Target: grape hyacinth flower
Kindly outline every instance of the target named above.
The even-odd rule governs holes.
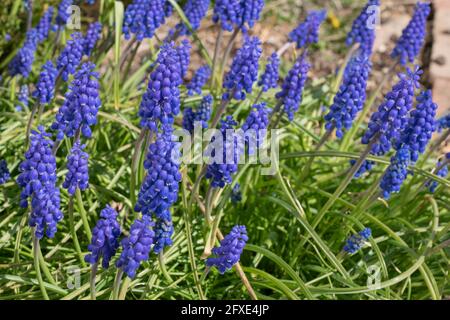
[[[336,136],[340,139],[343,137],[344,131],[350,129],[355,118],[360,111],[361,111],[366,100],[366,92],[367,82],[372,66],[367,56],[362,52],[352,58],[346,68],[344,74],[344,78],[339,90],[335,97],[332,105],[328,114],[324,117],[326,121],[326,129],[329,131],[336,129]]]
[[[232,190],[231,196],[231,200],[233,204],[237,204],[237,203],[241,202],[242,198],[242,194],[240,188],[240,184],[238,183],[236,183]]]
[[[346,244],[343,249],[346,253],[353,254],[360,250],[366,241],[371,237],[372,233],[371,229],[369,228],[365,228],[357,234],[356,235],[352,235],[348,240],[347,238]]]
[[[292,121],[294,117],[294,113],[298,110],[302,100],[302,96],[304,87],[307,77],[309,71],[310,65],[307,60],[306,50],[303,55],[299,57],[285,79],[282,86],[281,91],[276,94],[276,97],[281,105],[284,106],[284,111],[287,115],[290,121]]]
[[[37,30],[33,28],[28,32],[24,43],[15,56],[11,61],[8,66],[9,73],[11,77],[21,74],[20,75],[24,78],[28,78],[29,75],[32,69],[32,65],[34,61],[35,57],[35,53],[37,48]]]
[[[443,118],[438,119],[437,123],[438,131],[441,132],[445,129],[449,129],[450,127],[450,114],[447,115],[442,117]]]
[[[134,278],[137,270],[142,262],[148,260],[152,245],[154,241],[155,234],[153,230],[154,223],[149,216],[144,215],[141,219],[136,219],[131,226],[129,236],[121,240],[121,245],[123,250],[119,258],[116,263],[117,268],[121,269],[126,273],[129,278]]]
[[[84,53],[86,56],[90,56],[92,52],[95,47],[98,40],[100,39],[102,30],[102,26],[100,22],[95,22],[90,24],[87,31],[85,36],[83,45],[84,49]]]
[[[370,23],[373,22],[374,24],[377,19],[376,15],[379,15],[380,5],[380,0],[369,0],[368,2],[354,22],[353,22],[351,31],[348,33],[346,41],[347,47],[358,43],[360,45],[359,48],[363,51],[366,56],[370,57],[372,53],[373,46],[375,39],[375,29],[376,25]]]
[[[232,116],[227,116],[225,120],[221,120],[221,126],[220,131],[222,138],[219,148],[217,148],[222,150],[217,150],[215,148],[211,151],[212,163],[208,164],[205,177],[211,181],[211,186],[214,188],[223,188],[226,184],[230,184],[232,181],[232,176],[237,172],[239,159],[243,148],[242,143],[234,133],[232,129],[238,124],[235,121]],[[216,156],[216,152],[221,152],[222,156],[217,161]],[[214,136],[210,145],[214,145],[215,138]]]
[[[51,28],[54,13],[54,9],[51,5],[44,14],[36,27],[37,33],[38,42],[40,43],[47,39]]]
[[[417,66],[414,72],[408,68],[406,74],[399,74],[400,80],[386,96],[383,103],[379,106],[378,111],[372,115],[366,131],[362,138],[362,144],[367,145],[372,142],[371,154],[379,156],[384,155],[391,150],[391,146],[396,146],[400,141],[401,135],[408,122],[408,113],[412,107],[415,93],[415,88],[419,88],[419,80],[422,72]],[[369,160],[365,162],[354,176],[359,177],[369,169],[374,165]],[[350,161],[353,165],[355,160]],[[375,137],[377,139],[372,141]]]
[[[242,128],[245,134],[245,140],[248,146],[250,155],[254,154],[256,150],[255,149],[259,148],[264,141],[267,132],[267,128],[269,124],[269,120],[270,108],[266,107],[266,103],[259,103],[261,104],[254,105],[249,115],[243,125]]]
[[[195,111],[191,108],[185,108],[183,114],[183,122],[182,124],[184,129],[188,130],[192,134],[194,131],[194,127],[196,122],[200,123],[203,129],[208,129],[208,122],[211,116],[211,110],[213,99],[211,95],[208,95],[203,98],[197,111]]]
[[[6,183],[10,178],[10,173],[8,169],[6,161],[3,159],[1,160],[0,161],[0,185],[2,185]]]
[[[90,62],[87,62],[83,64],[75,75],[74,79],[69,87],[69,91],[65,94],[65,102],[59,110],[52,125],[52,129],[58,131],[57,140],[62,140],[64,136],[73,137],[80,131],[85,137],[90,138],[92,133],[91,127],[97,123],[97,115],[98,111],[101,106],[101,101],[99,95],[99,81],[98,83],[99,74],[94,71],[96,65]]]
[[[165,43],[162,47],[157,60],[158,64],[150,76],[148,84],[148,88],[142,99],[139,110],[139,115],[141,118],[141,126],[149,129],[155,133],[158,129],[158,121],[163,124],[173,123],[175,117],[180,111],[180,92],[179,87],[182,83],[181,70],[179,69],[178,54],[173,43]]]
[[[420,154],[424,153],[427,145],[436,129],[436,124],[435,117],[438,106],[433,102],[431,90],[426,90],[417,97],[417,104],[416,109],[412,110],[410,116],[408,123],[402,134],[400,142],[400,146],[407,146],[410,148],[411,156],[411,161],[416,162]]]
[[[61,0],[61,1],[58,7],[58,12],[56,18],[56,22],[58,26],[65,26],[67,22],[70,17],[70,8],[73,4],[73,0]]]
[[[235,25],[239,27],[242,21],[241,14],[242,9],[241,5],[240,0],[216,0],[215,3],[213,15],[213,23],[220,23],[221,29],[227,31],[232,31]]]
[[[444,178],[448,175],[449,171],[450,155],[450,153],[447,153],[444,160],[439,160],[436,166],[437,173],[436,171],[435,173],[436,175],[442,178]],[[435,192],[439,184],[437,181],[431,181],[426,184],[426,186],[430,188],[429,189],[431,193]]]
[[[121,229],[117,220],[118,214],[111,206],[107,205],[100,213],[100,218],[93,230],[91,243],[87,246],[90,253],[85,256],[85,260],[87,263],[94,264],[98,263],[101,258],[103,268],[108,269],[111,258],[115,255],[119,245],[119,237],[121,233]]]
[[[263,92],[267,92],[268,90],[272,88],[276,88],[278,85],[279,75],[279,71],[280,59],[275,51],[269,58],[264,72],[261,76],[259,81],[258,84],[262,89]]]
[[[205,16],[208,10],[209,5],[211,0],[188,0],[183,7],[183,11],[191,26],[194,31],[198,30],[200,26],[201,21]],[[175,28],[179,33],[181,35],[189,35],[191,33],[186,25],[181,21]]]
[[[297,49],[304,48],[310,44],[317,43],[319,39],[319,30],[320,26],[327,16],[327,10],[314,10],[309,12],[304,22],[303,22],[296,28],[290,32],[288,37],[290,42],[296,42]]]
[[[246,37],[244,44],[238,51],[232,62],[230,70],[225,76],[223,86],[227,91],[223,96],[223,100],[232,100],[230,99],[242,100],[246,100],[246,93],[251,93],[254,82],[257,80],[258,72],[258,65],[262,50],[260,40],[256,37]]]
[[[77,189],[80,189],[81,191],[86,190],[89,186],[88,161],[89,155],[84,151],[85,145],[81,145],[79,140],[74,143],[74,144],[68,157],[67,158],[68,161],[67,166],[68,171],[65,180],[63,184],[63,188],[67,189],[69,194],[72,196],[74,196]]]
[[[418,55],[424,43],[426,32],[426,28],[427,18],[431,12],[431,8],[430,3],[422,2],[418,2],[416,5],[415,11],[413,16],[407,27],[403,30],[402,34],[398,41],[396,46],[391,54],[392,58],[398,58],[400,63],[405,66],[408,62],[412,64]]]
[[[56,171],[56,159],[52,153],[52,149],[54,142],[48,138],[52,135],[46,133],[43,126],[39,126],[38,131],[32,130],[31,143],[29,148],[25,155],[25,159],[20,165],[19,169],[21,173],[16,181],[22,189],[20,197],[20,205],[23,209],[28,207],[28,198],[31,198],[31,211],[29,225],[36,228],[36,238],[41,239],[46,234],[48,238],[52,238],[56,232],[57,224],[63,217],[60,207],[60,193],[56,184],[57,180]]]
[[[216,248],[213,248],[212,252],[214,256],[207,259],[206,264],[209,268],[215,266],[219,271],[222,274],[231,269],[235,264],[239,262],[241,255],[246,244],[248,240],[247,232],[245,226],[240,226],[238,225],[233,228],[229,234],[224,237],[220,244],[220,247]]]
[[[44,65],[40,74],[39,79],[36,85],[36,88],[32,95],[41,104],[47,104],[51,102],[54,96],[55,90],[55,84],[58,72],[53,63],[49,59]]]
[[[189,67],[190,61],[190,55],[191,45],[189,41],[190,40],[184,39],[179,46],[176,47],[177,54],[182,78],[184,78],[185,77]]]
[[[240,24],[242,27],[246,22],[250,28],[253,28],[255,22],[259,20],[261,11],[263,10],[264,4],[264,0],[241,0],[241,11],[240,15],[242,20]]]
[[[68,81],[69,74],[74,74],[80,63],[82,59],[83,53],[83,49],[84,39],[80,32],[76,32],[71,35],[71,40],[68,41],[65,47],[58,58],[56,63],[58,71],[60,72],[64,81]]]
[[[131,38],[131,34],[135,35],[137,40],[141,41],[145,38],[152,38],[156,30],[165,23],[166,16],[171,13],[169,9],[167,13],[166,10],[172,7],[166,5],[166,0],[134,0],[131,4],[127,6],[124,16],[123,28],[123,32],[127,40]]]
[[[157,254],[163,251],[166,246],[170,246],[174,243],[171,238],[174,232],[173,224],[171,219],[160,219],[156,221],[154,229],[155,234],[153,251]]]
[[[398,150],[395,155],[391,159],[391,163],[384,175],[380,183],[380,186],[383,192],[383,197],[388,200],[391,194],[392,193],[398,193],[404,180],[406,180],[408,173],[408,167],[411,161],[411,153],[409,148],[406,146]]]
[[[202,89],[209,79],[211,75],[211,70],[209,66],[208,65],[204,65],[197,70],[194,75],[190,82],[188,83],[186,87],[188,90],[188,95],[191,96],[195,95],[195,94],[199,95],[202,93]]]
[[[18,97],[19,104],[15,107],[16,111],[22,111],[23,109],[23,107],[28,107],[29,103],[29,89],[27,85],[22,85],[19,92]]]
[[[173,128],[169,125],[164,125],[162,132],[158,134],[156,141],[152,144],[149,147],[146,159],[144,163],[144,167],[147,171],[147,175],[144,180],[140,189],[137,202],[135,206],[135,211],[140,212],[145,215],[154,217],[154,221],[161,220],[171,221],[170,208],[177,199],[181,175],[179,171],[179,143],[172,141]]]

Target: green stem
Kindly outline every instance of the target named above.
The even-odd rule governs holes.
[[[130,284],[131,283],[131,279],[128,277],[127,276],[123,283],[120,292],[118,299],[119,300],[125,300],[126,295]]]
[[[220,26],[219,32],[217,37],[215,46],[214,53],[211,70],[211,80],[210,91],[213,92],[213,89],[215,85],[216,75],[215,76],[217,65],[217,60],[219,52],[221,41],[222,43],[223,34],[223,30]]]
[[[96,263],[94,263],[91,268],[90,283],[90,292],[91,300],[96,300],[96,276],[98,269],[98,262]]]
[[[132,205],[135,205],[136,201],[136,196],[135,192],[136,188],[136,179],[137,171],[140,159],[141,159],[142,147],[146,134],[148,130],[146,129],[142,129],[138,138],[135,143],[134,154],[133,152],[131,168],[130,185],[130,200]]]
[[[89,241],[90,242],[92,238],[91,228],[90,228],[87,216],[87,212],[85,210],[82,199],[81,192],[79,188],[77,188],[76,191],[76,196],[78,207],[85,231]]]
[[[170,276],[167,270],[165,263],[164,255],[163,251],[161,251],[158,256],[159,263],[161,271],[164,277],[169,283],[169,284],[173,283],[173,279]]]
[[[120,287],[121,281],[123,275],[123,271],[122,269],[118,269],[116,273],[116,276],[114,281],[112,297],[113,300],[118,300]]]
[[[70,231],[75,248],[80,260],[82,266],[86,268],[86,264],[84,260],[84,259],[79,242],[76,231],[75,232],[74,214],[73,216],[74,209],[73,196],[70,196],[69,200],[68,211],[69,219]]]
[[[233,33],[229,40],[224,53],[221,65],[220,74],[220,79],[223,77],[224,71],[225,68],[232,50],[233,46],[234,43],[238,34],[241,29],[241,27],[236,27],[236,28]]]
[[[35,234],[35,230],[34,228],[32,229],[33,247],[34,265],[37,279],[38,281],[41,292],[45,300],[49,300],[49,298],[47,292],[45,288],[44,281],[43,281],[40,269],[39,257],[40,251],[39,240],[36,236]]]
[[[26,130],[26,138],[25,136],[26,141],[25,144],[27,148],[28,148],[30,137],[31,128],[33,123],[34,117],[37,111],[39,105],[35,104],[32,109],[27,125]]]
[[[199,281],[199,277],[195,260],[195,256],[194,247],[191,230],[190,224],[191,216],[191,206],[188,205],[186,195],[187,191],[186,184],[186,177],[187,173],[185,169],[183,176],[182,185],[183,194],[182,192],[183,198],[183,203],[186,210],[183,211],[187,241],[189,258],[193,275],[194,280],[200,300],[206,300],[201,286],[201,282]]]

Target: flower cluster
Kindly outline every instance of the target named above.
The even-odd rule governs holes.
[[[420,153],[424,152],[436,128],[435,116],[438,106],[433,102],[431,90],[426,90],[417,97],[417,108],[411,111],[409,120],[407,125],[401,136],[400,145],[410,147],[411,157],[411,161],[416,162]]]
[[[6,183],[10,178],[10,173],[8,169],[6,161],[2,159],[1,161],[0,159],[0,185],[2,185]]]
[[[202,93],[202,89],[209,79],[211,75],[211,70],[209,66],[208,65],[204,65],[199,68],[195,73],[193,77],[186,87],[188,90],[188,96],[192,96],[196,94],[200,95]]]
[[[184,129],[188,130],[191,134],[194,132],[194,126],[196,122],[200,122],[203,129],[208,128],[208,122],[211,116],[211,110],[213,99],[211,95],[208,95],[203,98],[197,111],[195,111],[191,108],[185,108],[183,114],[183,122],[182,124]]]
[[[22,111],[23,109],[23,107],[28,107],[29,103],[29,90],[28,85],[22,85],[19,92],[18,97],[19,104],[15,107],[16,111]]]
[[[85,256],[85,261],[91,264],[98,263],[101,258],[103,268],[108,268],[111,258],[115,255],[119,245],[119,238],[121,231],[117,218],[118,214],[113,208],[108,205],[100,212],[100,218],[93,230],[91,243],[87,246],[90,253]]]
[[[142,262],[148,260],[152,245],[154,241],[155,234],[153,230],[154,223],[149,216],[144,215],[141,219],[136,219],[131,226],[129,236],[121,240],[121,245],[123,250],[119,258],[116,263],[117,267],[122,269],[126,273],[129,278],[134,278],[137,270]]]
[[[437,169],[436,175],[440,177],[444,178],[448,175],[449,171],[449,167],[448,163],[450,162],[450,153],[446,153],[446,159],[439,161],[438,162],[436,167]],[[431,193],[435,192],[439,184],[437,181],[432,181],[426,184],[428,186]]]
[[[223,97],[226,101],[233,98],[237,100],[245,100],[246,96],[246,93],[251,93],[254,82],[257,80],[258,70],[258,64],[262,51],[260,40],[256,37],[247,37],[244,42],[244,44],[238,51],[232,62],[230,70],[225,77],[223,87],[228,90]]]
[[[135,207],[135,212],[140,212],[145,216],[151,216],[156,222],[156,226],[155,231],[164,229],[164,232],[158,234],[159,247],[163,246],[163,243],[169,243],[166,236],[171,232],[167,232],[168,228],[172,221],[169,209],[176,200],[178,196],[179,184],[181,180],[181,175],[179,171],[179,143],[172,141],[173,128],[169,125],[165,125],[162,132],[158,134],[156,141],[150,145],[144,165],[147,171],[147,175],[142,184]]]
[[[347,34],[346,44],[349,46],[357,43],[360,45],[360,49],[364,52],[364,54],[370,57],[372,51],[375,38],[375,29],[376,27],[375,22],[377,21],[379,13],[380,0],[369,0],[365,7],[362,10],[360,14],[353,23],[351,31]]]
[[[71,5],[72,7],[73,1],[74,0],[61,0],[61,1],[58,7],[58,11],[56,19],[56,21],[59,26],[63,26],[66,25],[67,21],[70,17],[70,11],[69,9]]]
[[[360,250],[366,241],[370,238],[372,233],[370,228],[366,228],[362,230],[362,231],[355,235],[353,235],[348,239],[347,240],[343,250],[348,253],[351,254],[355,253]]]
[[[254,105],[249,115],[243,125],[242,128],[245,134],[245,139],[249,149],[249,154],[254,154],[256,148],[260,147],[264,140],[266,135],[266,131],[269,124],[269,119],[270,109],[266,107],[266,103],[259,103],[261,104]]]
[[[410,163],[411,153],[408,147],[401,147],[391,159],[391,163],[384,175],[380,183],[380,186],[383,191],[383,196],[385,199],[389,199],[391,193],[396,193],[400,191],[401,186],[403,182],[407,177],[408,173],[408,167]]]
[[[142,99],[139,110],[139,115],[141,118],[141,126],[146,127],[155,132],[156,132],[158,127],[157,120],[163,124],[172,123],[175,117],[180,111],[180,92],[179,87],[182,81],[181,71],[179,67],[179,60],[177,51],[174,47],[174,43],[165,43],[162,47],[158,57],[157,66],[151,74],[148,84],[148,88]]]
[[[418,81],[422,72],[418,67],[415,71],[408,70],[406,74],[399,74],[400,80],[386,96],[383,103],[379,106],[378,111],[372,115],[367,130],[362,139],[362,144],[369,144],[373,138],[378,135],[378,141],[373,145],[372,154],[377,155],[385,155],[391,148],[392,144],[396,144],[399,140],[400,136],[408,122],[408,114],[413,104],[415,88],[419,87]]]
[[[319,30],[320,26],[327,16],[326,10],[314,10],[309,12],[304,22],[303,22],[296,28],[290,32],[288,37],[290,42],[295,42],[298,49],[306,47],[310,44],[317,43],[319,39]]]
[[[84,49],[84,53],[86,56],[90,56],[98,40],[100,39],[102,30],[102,26],[100,22],[95,22],[90,24],[86,33],[83,44]]]
[[[220,23],[222,29],[228,31],[232,31],[235,25],[239,27],[242,20],[241,17],[241,5],[240,0],[216,0],[215,3],[213,17],[213,21],[216,23]]]
[[[200,26],[201,21],[205,16],[207,12],[210,2],[210,0],[188,0],[184,6],[183,11],[191,26],[194,31],[198,29]],[[187,26],[183,23],[179,23],[176,27],[176,31],[177,29],[180,35],[189,35],[190,32]]]
[[[79,129],[86,138],[91,138],[92,131],[90,127],[97,123],[97,115],[98,111],[101,106],[101,101],[99,95],[99,81],[98,83],[99,74],[94,71],[96,65],[90,62],[85,62],[75,75],[74,79],[69,87],[70,90],[66,93],[65,101],[59,110],[56,116],[55,121],[52,125],[52,129],[58,131],[57,139],[62,140],[63,136],[74,137]]]
[[[190,62],[190,54],[191,46],[189,40],[185,39],[184,39],[178,47],[176,47],[177,54],[182,78],[184,78],[188,70]]]
[[[44,14],[36,27],[37,33],[38,42],[43,42],[48,36],[51,28],[53,16],[54,14],[54,9],[51,5]]]
[[[28,150],[25,154],[25,159],[20,165],[19,169],[21,173],[16,181],[22,189],[20,197],[20,206],[24,208],[28,207],[28,198],[31,197],[31,211],[29,225],[36,228],[36,235],[38,239],[41,239],[45,233],[49,238],[53,237],[56,232],[56,226],[63,216],[60,210],[60,195],[59,190],[56,185],[57,180],[56,171],[56,159],[52,153],[53,141],[48,138],[50,134],[46,133],[43,126],[39,126],[38,131],[32,131],[31,142]]]
[[[353,121],[357,115],[362,109],[366,99],[366,92],[367,82],[371,69],[371,64],[367,56],[361,53],[351,59],[344,72],[344,79],[330,109],[329,113],[325,117],[327,130],[336,129],[336,135],[339,139],[343,137],[343,129],[347,130],[351,128]]]
[[[77,188],[81,190],[86,190],[89,186],[88,161],[89,155],[83,151],[86,145],[80,145],[80,141],[76,141],[67,159],[68,160],[67,167],[68,171],[65,180],[63,184],[63,188],[67,189],[69,194],[73,196],[75,193]]]
[[[241,23],[242,27],[246,22],[251,29],[254,26],[255,22],[259,20],[261,11],[263,10],[264,4],[264,0],[241,0]]]
[[[259,81],[258,84],[262,89],[263,92],[267,92],[268,90],[272,88],[276,88],[278,85],[279,75],[279,71],[280,59],[275,51],[269,58],[264,72],[261,76]]]
[[[408,62],[413,63],[415,59],[420,52],[425,40],[427,18],[431,11],[430,3],[422,2],[418,2],[416,6],[414,14],[408,25],[404,30],[395,47],[391,55],[394,58],[398,58],[401,64],[405,66]]]
[[[217,150],[214,147],[210,152],[212,159],[211,163],[207,167],[206,174],[206,178],[211,180],[212,187],[217,188],[223,188],[226,184],[230,184],[232,181],[232,175],[237,172],[239,159],[242,151],[242,142],[234,134],[233,129],[237,124],[232,116],[227,116],[226,119],[221,121],[221,126],[220,131],[222,140],[218,144],[218,149],[222,156],[216,155]],[[210,145],[215,145],[215,137],[213,137]]]
[[[36,85],[36,88],[32,95],[38,100],[40,104],[47,104],[51,102],[54,96],[55,90],[55,83],[58,71],[50,60],[43,65],[42,70],[40,74],[39,79]]]
[[[276,97],[284,107],[284,111],[287,115],[290,121],[292,121],[294,117],[294,114],[298,109],[301,103],[304,86],[306,81],[310,66],[307,60],[306,51],[303,55],[298,58],[296,62],[292,68],[289,72],[284,81],[282,86],[281,91],[276,94]]]
[[[166,0],[134,0],[131,4],[127,6],[124,17],[123,30],[126,39],[130,39],[131,33],[135,34],[137,40],[141,41],[145,38],[152,38],[156,30],[165,23],[165,17],[170,13],[165,11],[171,7],[166,6]]]
[[[29,75],[32,69],[32,65],[35,58],[35,54],[37,46],[37,29],[31,29],[27,34],[25,41],[23,45],[11,61],[8,66],[9,74],[13,77],[20,74],[23,78],[28,78]]]
[[[84,39],[81,33],[76,32],[71,35],[71,40],[68,41],[65,47],[58,58],[56,64],[59,71],[64,81],[68,81],[69,74],[74,74],[82,59],[84,47],[83,49]]]
[[[215,266],[219,271],[222,274],[231,269],[239,260],[245,246],[248,240],[247,232],[245,226],[240,226],[238,225],[233,228],[229,234],[224,237],[220,244],[220,247],[216,248],[213,248],[212,252],[214,256],[207,259],[206,264],[209,267]]]
[[[172,221],[170,216],[169,219],[161,219],[156,222],[154,229],[155,234],[153,251],[157,254],[161,252],[166,246],[170,246],[173,244],[172,237],[174,230]]]
[[[372,143],[370,154],[381,156],[390,151],[392,146],[397,146],[400,141],[401,135],[405,128],[408,122],[408,116],[409,112],[412,107],[415,93],[415,88],[419,86],[419,81],[422,71],[417,67],[414,72],[407,68],[407,74],[399,74],[400,80],[386,96],[383,102],[375,113],[371,117],[367,130],[362,138],[362,144],[367,144]],[[366,160],[355,175],[355,177],[359,177],[373,168],[374,162]],[[352,159],[351,164],[356,162]]]

